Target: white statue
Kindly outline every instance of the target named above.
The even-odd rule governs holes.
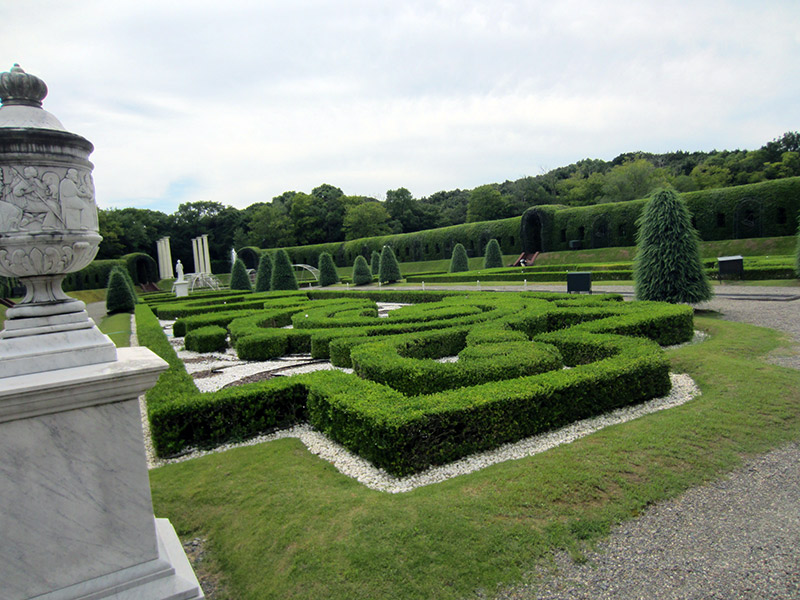
[[[183,282],[184,280],[184,271],[183,266],[180,260],[178,260],[176,264],[177,280],[175,281],[179,282]]]

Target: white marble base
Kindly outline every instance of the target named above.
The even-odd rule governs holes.
[[[201,598],[202,594],[170,525],[154,520],[137,397],[151,386],[167,364],[145,348],[119,349],[120,359],[116,362],[0,379],[0,583],[0,596],[5,600],[67,600],[107,598],[149,600]]]
[[[0,333],[0,378],[29,374],[113,361],[117,358],[116,349],[112,341],[97,328],[84,309],[84,303],[76,301],[50,308],[49,312],[62,311],[48,314],[48,307],[20,306],[8,310],[4,329]],[[70,305],[78,310],[65,312]]]
[[[176,281],[173,285],[174,290],[176,297],[185,297],[189,295],[189,281]]]

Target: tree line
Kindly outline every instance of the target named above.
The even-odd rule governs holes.
[[[270,200],[239,209],[214,201],[183,203],[173,215],[147,209],[127,208],[98,211],[100,231],[103,238],[97,258],[115,258],[131,252],[154,254],[157,239],[169,235],[174,260],[192,264],[191,238],[208,233],[211,259],[227,260],[231,249],[247,246],[273,248],[341,241],[395,233],[407,233],[459,224],[518,216],[531,206],[545,204],[580,206],[644,198],[657,188],[667,187],[682,192],[739,185],[800,175],[800,132],[788,132],[756,150],[693,152],[680,151],[661,154],[630,152],[619,155],[611,161],[587,159],[534,176],[482,186],[469,190],[440,191],[423,198],[414,198],[407,188],[388,190],[384,201],[371,197],[346,195],[340,188],[325,183],[308,193],[288,191]]]

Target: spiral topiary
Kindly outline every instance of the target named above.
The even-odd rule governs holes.
[[[494,238],[489,241],[486,247],[484,258],[484,269],[501,268],[503,265],[502,253],[498,241]]]
[[[387,245],[385,245],[382,250],[380,258],[379,279],[380,283],[392,283],[400,280],[401,276],[396,257],[391,247]]]
[[[319,257],[318,263],[319,275],[319,285],[325,287],[339,282],[339,278],[332,256],[326,252],[322,252]]]
[[[637,223],[637,251],[634,263],[635,294],[637,299],[678,303],[698,303],[710,299],[713,295],[710,283],[704,271],[699,249],[699,236],[691,224],[691,217],[685,203],[675,191],[661,189],[653,193]]]
[[[290,290],[295,290],[299,289],[298,282],[288,255],[284,249],[280,249],[275,253],[269,288],[273,291]]]
[[[353,281],[355,285],[364,285],[372,283],[373,277],[369,266],[366,260],[363,256],[359,255],[355,259],[353,267]]]
[[[255,288],[255,292],[265,292],[270,290],[270,283],[272,268],[272,260],[267,252],[263,252],[260,256],[256,275]]]
[[[468,258],[465,248],[461,243],[457,243],[453,248],[449,270],[450,273],[469,271]]]
[[[251,291],[252,287],[248,273],[243,261],[237,258],[232,267],[231,273],[230,290],[244,290]]]

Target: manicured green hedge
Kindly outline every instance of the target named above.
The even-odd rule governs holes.
[[[666,357],[649,338],[664,345],[684,341],[692,336],[692,312],[689,307],[655,303],[623,303],[618,296],[571,297],[557,294],[454,294],[436,299],[424,293],[418,297],[437,304],[417,305],[401,309],[381,327],[373,326],[289,330],[276,328],[309,307],[297,306],[272,319],[272,327],[246,336],[255,346],[274,344],[276,357],[300,349],[308,351],[313,336],[325,336],[332,354],[340,346],[361,372],[407,392],[352,375],[329,371],[267,381],[201,395],[180,365],[150,309],[137,306],[139,338],[169,360],[171,367],[147,395],[154,444],[160,455],[241,439],[307,419],[316,427],[393,474],[407,474],[593,414],[665,393],[669,386]],[[334,320],[359,318],[366,295],[330,291],[322,295],[330,299],[313,301]],[[439,363],[432,358],[461,352],[458,363]],[[241,319],[256,327],[268,311]],[[529,356],[535,347],[543,353],[543,365]],[[571,370],[559,371],[560,355]],[[546,366],[557,369],[533,374]]]
[[[185,339],[185,349],[200,353],[206,353],[224,351],[227,347],[227,330],[222,327],[215,325],[210,325],[191,330],[187,333]]]

